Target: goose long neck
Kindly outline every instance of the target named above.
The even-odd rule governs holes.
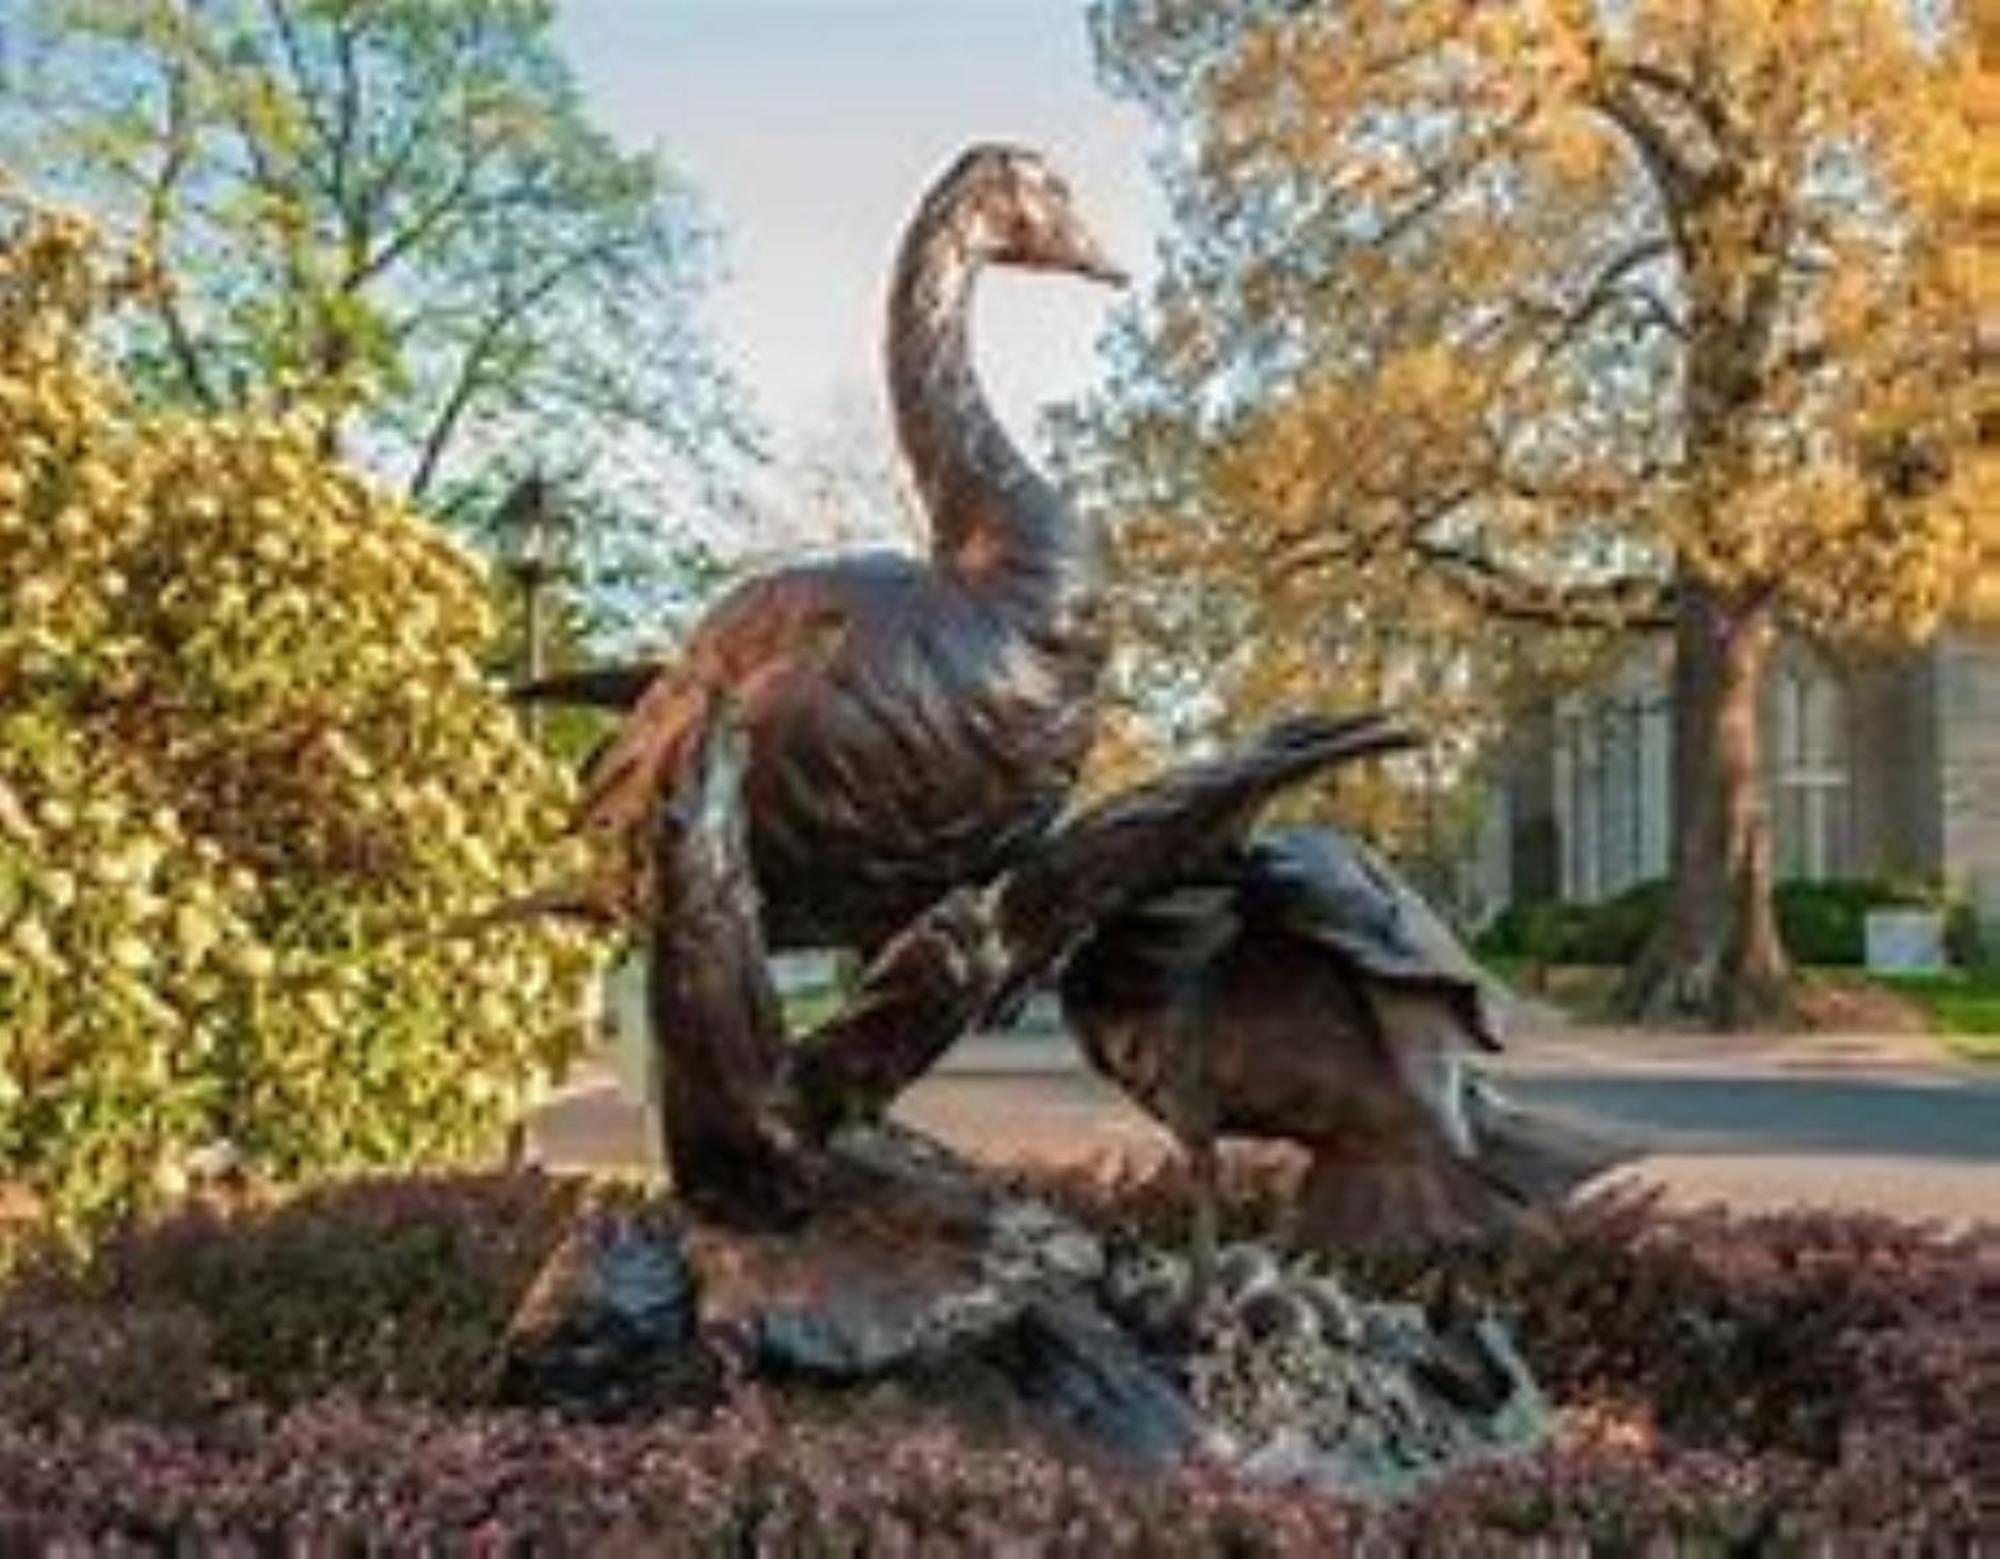
[[[906,239],[892,285],[887,351],[892,404],[901,447],[931,524],[933,560],[940,569],[979,584],[1026,576],[1062,576],[1061,584],[1095,582],[1095,546],[1080,530],[1068,507],[1021,455],[992,411],[973,367],[970,342],[971,303],[979,263],[947,214],[917,222]]]

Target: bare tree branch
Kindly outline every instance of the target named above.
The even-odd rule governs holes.
[[[377,248],[359,259],[352,281],[357,285],[379,278],[411,251],[430,239],[452,218],[470,215],[465,199],[484,164],[481,152],[468,148],[452,177],[429,205],[413,213],[399,231],[389,237]]]
[[[578,251],[547,268],[516,295],[497,300],[495,308],[463,351],[450,386],[421,443],[419,457],[405,485],[405,496],[414,501],[422,498],[437,475],[445,451],[473,397],[485,386],[483,376],[490,360],[503,344],[506,333],[578,272],[612,257],[622,245],[611,242]]]
[[[1559,584],[1531,578],[1476,550],[1415,537],[1413,547],[1437,572],[1437,577],[1486,614],[1505,621],[1548,627],[1632,629],[1665,629],[1673,624],[1673,587],[1651,575],[1622,575],[1609,578]]]
[[[1481,611],[1497,619],[1531,625],[1591,628],[1660,628],[1672,624],[1672,587],[1657,576],[1640,574],[1561,582],[1535,577],[1466,542],[1442,539],[1431,533],[1435,526],[1494,489],[1490,484],[1469,482],[1410,508],[1392,525],[1364,529],[1341,517],[1325,521],[1312,540],[1277,548],[1279,578],[1342,566],[1356,568],[1401,549],[1433,571],[1434,576]],[[1506,488],[1516,496],[1548,498],[1551,490],[1516,481]]]
[[[1695,248],[1689,218],[1701,185],[1700,176],[1665,126],[1615,77],[1598,91],[1593,105],[1623,133],[1649,174],[1683,266],[1690,263]]]
[[[1620,72],[1627,81],[1658,94],[1671,98],[1692,113],[1710,137],[1720,159],[1737,159],[1745,150],[1744,138],[1721,99],[1692,80],[1655,63],[1644,61],[1630,61],[1620,67]]]
[[[193,152],[189,89],[184,70],[170,69],[164,75],[167,98],[167,123],[163,126],[161,160],[146,190],[141,230],[146,247],[156,256],[164,259],[174,203]],[[151,306],[165,329],[169,352],[189,394],[206,410],[216,410],[219,402],[202,362],[201,355],[170,283],[155,290]]]
[[[341,140],[340,130],[326,118],[306,64],[303,42],[298,33],[289,0],[264,0],[263,9],[274,33],[278,37],[291,79],[293,93],[313,125],[315,143],[333,147]],[[330,200],[338,207],[342,201],[340,159],[337,151],[330,159],[323,187]]]
[[[1630,301],[1648,305],[1649,316],[1657,310],[1665,329],[1685,340],[1688,328],[1654,292],[1627,281],[1632,273],[1673,254],[1672,244],[1665,237],[1651,237],[1631,244],[1603,266],[1579,298],[1567,305],[1525,299],[1514,306],[1526,320],[1550,327],[1551,333],[1535,341],[1536,355],[1544,359],[1556,357],[1607,309]]]

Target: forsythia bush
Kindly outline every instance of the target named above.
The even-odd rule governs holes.
[[[322,455],[309,417],[197,417],[142,409],[92,360],[86,333],[124,287],[157,283],[113,275],[86,225],[24,206],[0,187],[0,1182],[14,1181],[63,1218],[86,1219],[174,1190],[195,1153],[222,1142],[272,1176],[493,1151],[503,1118],[577,1040],[587,948],[546,929],[450,938],[445,924],[522,887],[560,811],[563,787],[483,681],[475,656],[494,628],[478,565],[437,532]]]

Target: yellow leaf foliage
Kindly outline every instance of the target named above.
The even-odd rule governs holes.
[[[1332,690],[1417,692],[1446,727],[1497,710],[1520,679],[1492,613],[1523,626],[1563,605],[1578,623],[1630,623],[1644,585],[1688,584],[1830,638],[1911,638],[1995,598],[1988,358],[1996,145],[1979,111],[1992,92],[1958,14],[1894,0],[1375,0],[1340,6],[1097,0],[1106,71],[1164,121],[1177,231],[1156,289],[1113,333],[1113,388],[1071,422],[1069,461],[1084,491],[1117,516],[1157,622],[1162,666],[1196,646],[1215,653],[1217,686],[1242,716]]]
[[[0,190],[0,1176],[27,1183],[64,1217],[93,1217],[177,1184],[188,1154],[221,1138],[270,1175],[493,1152],[500,1121],[577,1042],[587,950],[568,936],[518,930],[471,943],[441,938],[443,924],[523,886],[563,804],[563,780],[529,746],[478,670],[493,621],[478,564],[422,521],[322,455],[310,422],[248,414],[208,419],[142,411],[93,361],[88,332],[123,287],[84,224],[23,205]]]

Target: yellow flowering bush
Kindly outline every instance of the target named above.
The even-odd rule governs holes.
[[[91,1218],[175,1189],[194,1156],[222,1142],[260,1171],[279,1176],[492,1152],[503,1121],[576,1044],[590,951],[571,934],[524,927],[460,939],[445,927],[527,884],[563,806],[562,777],[536,753],[481,676],[477,656],[496,627],[477,561],[325,455],[309,415],[202,417],[143,409],[93,361],[87,334],[124,287],[158,284],[138,272],[116,275],[83,223],[28,208],[0,189],[0,1180],[23,1185],[63,1217]]]

